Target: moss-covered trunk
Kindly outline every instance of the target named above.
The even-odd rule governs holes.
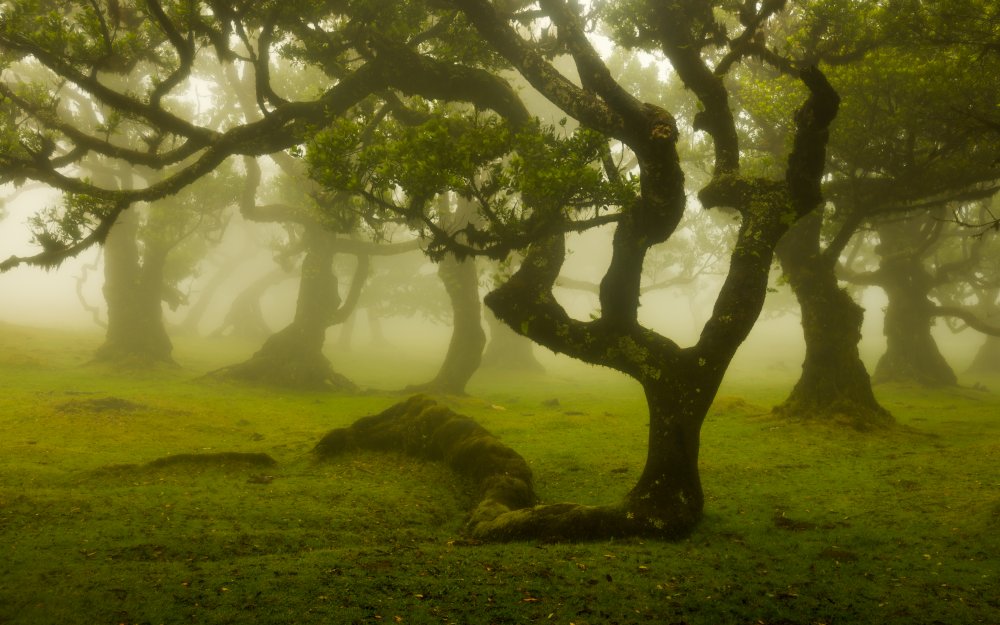
[[[427,391],[454,394],[464,394],[466,386],[479,367],[486,339],[481,322],[482,313],[478,285],[478,273],[474,260],[470,258],[459,260],[449,253],[438,264],[438,274],[444,285],[449,298],[453,314],[453,330],[445,358],[435,378],[426,383],[409,387],[409,391]]]
[[[702,517],[704,502],[698,463],[701,427],[715,393],[694,375],[673,374],[669,383],[645,384],[644,389],[649,411],[649,433],[646,462],[638,480],[626,497],[625,506],[628,517],[649,526],[648,531],[665,530],[668,535],[682,535],[694,527]]]
[[[800,306],[806,351],[801,374],[788,398],[774,409],[776,413],[793,418],[814,418],[846,423],[857,429],[883,427],[892,423],[892,417],[877,401],[872,390],[871,379],[860,357],[858,346],[860,341],[864,311],[837,282],[833,260],[820,253],[821,214],[813,213],[796,223],[780,242],[777,251],[782,267]]]
[[[108,319],[105,341],[95,353],[95,361],[137,364],[172,363],[172,344],[163,323],[162,305],[163,272],[167,251],[148,246],[141,259],[138,243],[138,216],[133,209],[122,213],[111,230],[104,246],[104,268],[105,282],[102,290],[108,307]]]

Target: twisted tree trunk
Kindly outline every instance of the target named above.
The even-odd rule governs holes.
[[[335,235],[319,229],[306,230],[307,250],[301,269],[300,286],[294,320],[290,324],[267,339],[261,348],[248,361],[218,370],[211,375],[256,383],[311,390],[353,390],[356,386],[346,378],[333,370],[331,363],[323,353],[327,327],[343,321],[356,303],[367,275],[368,256],[358,255],[358,263],[347,300],[342,305],[336,276],[332,265],[335,252]]]
[[[450,301],[453,313],[453,330],[445,358],[436,376],[429,382],[408,387],[406,391],[427,391],[460,395],[465,393],[466,386],[479,367],[486,339],[481,323],[481,307],[478,286],[478,273],[474,260],[470,258],[459,260],[449,253],[438,263],[438,274],[444,285]]]
[[[796,223],[779,243],[777,253],[784,271],[800,305],[806,352],[800,377],[788,398],[774,409],[774,413],[794,418],[819,419],[845,423],[861,431],[893,423],[893,417],[877,401],[872,390],[871,380],[859,354],[859,345],[864,311],[839,285],[835,273],[835,260],[820,252],[821,213],[814,212]]]
[[[884,258],[879,271],[882,286],[888,297],[888,304],[885,311],[884,332],[886,339],[886,350],[879,360],[873,374],[873,382],[912,382],[925,386],[952,386],[957,384],[957,377],[941,353],[931,332],[934,322],[935,305],[929,298],[931,280],[919,258],[906,257]]]

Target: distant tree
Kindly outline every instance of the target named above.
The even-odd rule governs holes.
[[[447,322],[449,306],[441,281],[430,269],[433,265],[416,246],[413,251],[383,258],[373,259],[368,283],[355,311],[341,327],[341,332],[338,338],[338,350],[347,351],[351,349],[356,330],[355,322],[361,310],[365,311],[373,346],[388,346],[387,339],[382,332],[381,320],[392,317],[420,318],[434,324],[442,324]]]
[[[479,291],[479,274],[474,257],[460,257],[448,251],[438,261],[438,275],[448,296],[451,312],[452,333],[444,360],[435,377],[428,382],[409,386],[406,390],[410,392],[423,391],[464,395],[466,386],[479,367],[486,339],[482,324],[481,298]],[[461,199],[453,206],[448,193],[438,196],[436,211],[437,215],[436,227],[449,232],[460,231],[468,225],[473,215],[473,207],[468,201]]]
[[[877,225],[879,243],[875,250],[880,263],[871,271],[848,274],[849,279],[857,283],[881,286],[888,296],[885,318],[886,351],[880,359],[873,375],[874,381],[907,381],[929,386],[957,385],[957,376],[940,351],[931,331],[936,318],[952,319],[987,334],[1000,334],[1000,329],[980,316],[985,307],[977,306],[967,290],[984,277],[984,249],[990,238],[979,236],[947,219],[946,206],[941,208],[936,219],[926,222],[900,217]]]
[[[534,343],[522,335],[515,332],[488,309],[485,313],[485,318],[488,330],[488,342],[482,356],[481,368],[491,370],[514,371],[522,373],[535,373],[544,371],[544,367],[534,353]]]
[[[942,316],[952,332],[978,331],[987,335],[968,367],[967,373],[991,375],[1000,372],[1000,291],[1000,239],[993,230],[976,233],[963,228],[951,238],[950,245],[944,245],[935,258],[937,266],[948,262],[955,270],[949,280],[934,290],[940,309],[956,314]],[[990,202],[969,203],[955,212],[956,221],[969,220],[980,222],[991,218],[1000,197],[994,196]]]
[[[483,353],[481,366],[485,369],[504,371],[516,371],[526,373],[535,373],[545,371],[543,366],[534,353],[534,342],[523,335],[516,332],[503,322],[487,307],[485,317],[488,330],[488,342]],[[493,271],[488,273],[485,277],[486,287],[491,291],[502,283],[523,259],[519,254],[513,254],[502,262],[493,263]]]
[[[262,340],[273,333],[264,317],[261,306],[261,300],[268,290],[293,277],[292,268],[287,268],[279,265],[255,279],[241,290],[233,299],[221,322],[211,334],[212,337],[231,336],[253,340]]]
[[[104,244],[104,283],[102,289],[107,308],[106,335],[104,343],[95,352],[95,361],[141,366],[156,363],[172,363],[172,344],[163,321],[163,304],[176,309],[184,300],[178,285],[191,275],[206,245],[206,239],[214,237],[222,228],[224,211],[235,203],[235,195],[224,193],[227,186],[225,172],[219,171],[171,197],[119,214]],[[36,238],[41,241],[58,240],[60,230],[75,222],[90,205],[84,197],[70,195],[61,210],[53,208],[32,218]],[[93,162],[90,169],[95,177],[121,181],[112,184],[132,185],[134,174],[111,171]],[[213,201],[204,203],[202,193],[212,197]]]
[[[354,238],[359,225],[351,208],[352,198],[342,194],[326,195],[305,180],[299,163],[284,155],[278,155],[277,162],[283,167],[282,201],[264,204],[257,201],[260,171],[255,161],[247,160],[248,182],[242,198],[241,213],[251,220],[295,224],[304,254],[300,270],[298,295],[294,317],[289,325],[268,337],[261,348],[247,361],[218,370],[212,375],[260,383],[308,389],[355,389],[354,383],[335,371],[323,351],[328,328],[341,323],[351,314],[359,299],[367,279],[370,256],[399,253],[413,249],[415,244],[380,245]],[[357,258],[348,293],[341,299],[338,278],[334,270],[334,257],[340,253],[351,254]],[[256,299],[250,298],[251,307]]]

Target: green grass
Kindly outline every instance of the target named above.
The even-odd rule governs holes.
[[[640,540],[571,544],[474,545],[463,539],[461,526],[472,499],[467,486],[441,467],[390,454],[352,454],[329,464],[315,462],[308,451],[324,433],[401,400],[399,395],[381,391],[355,396],[281,392],[197,380],[200,373],[247,356],[254,346],[180,340],[175,355],[184,366],[133,375],[83,364],[101,339],[93,334],[0,327],[0,624],[228,623],[659,623],[718,624],[999,623],[1000,489],[1000,397],[982,391],[880,387],[877,391],[903,427],[876,435],[780,421],[765,414],[793,382],[788,376],[738,371],[723,389],[704,430],[701,461],[707,500],[706,519],[691,538],[675,543]],[[445,399],[453,409],[477,419],[530,461],[542,500],[608,504],[624,494],[637,476],[644,457],[646,419],[639,387],[607,371],[568,364],[540,377],[476,376],[469,397]],[[434,363],[393,352],[354,353],[335,358],[337,369],[365,386],[395,388],[430,377]],[[142,467],[149,461],[175,453],[266,452],[278,461],[272,468],[245,465]]]

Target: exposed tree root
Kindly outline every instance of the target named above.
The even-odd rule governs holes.
[[[456,413],[423,395],[417,395],[376,415],[363,417],[349,427],[334,430],[325,435],[314,448],[314,453],[326,459],[354,449],[400,451],[419,458],[442,462],[477,485],[479,501],[470,514],[466,530],[473,539],[495,541],[534,539],[553,541],[591,540],[634,535],[647,535],[665,538],[678,538],[688,534],[696,521],[668,527],[660,520],[634,512],[642,506],[586,506],[569,503],[537,506],[530,467],[523,458],[470,418]]]
[[[376,415],[361,418],[349,427],[331,431],[320,440],[313,451],[321,457],[331,457],[352,449],[395,450],[423,459],[442,462],[477,485],[480,500],[470,519],[470,525],[494,519],[503,513],[532,506],[537,500],[532,485],[531,471],[524,459],[470,418],[460,415],[422,395],[417,395]]]

